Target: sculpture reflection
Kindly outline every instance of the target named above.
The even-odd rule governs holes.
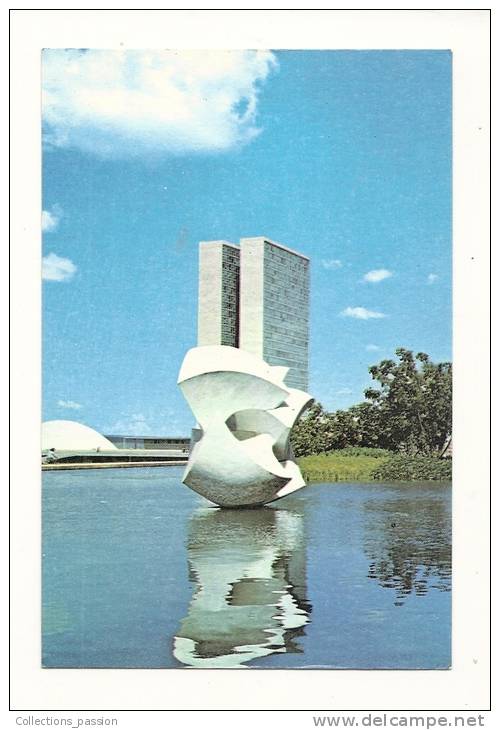
[[[306,598],[306,559],[302,515],[294,511],[268,508],[253,510],[220,510],[202,507],[192,516],[188,536],[188,556],[190,580],[197,585],[187,615],[182,621],[174,641],[174,657],[183,664],[195,667],[237,667],[254,659],[281,652],[301,653],[302,649],[296,641],[304,632],[311,608]]]

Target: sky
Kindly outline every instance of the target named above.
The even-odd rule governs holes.
[[[45,50],[43,57],[43,320],[44,420],[73,419],[108,434],[147,435],[189,435],[194,419],[175,382],[185,352],[197,342],[198,241],[264,236],[306,254],[311,259],[310,393],[330,411],[362,402],[364,390],[372,384],[368,366],[393,356],[397,346],[428,353],[434,361],[451,361],[451,54],[447,51],[253,51],[209,52]]]

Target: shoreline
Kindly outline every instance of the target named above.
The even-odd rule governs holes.
[[[50,464],[42,464],[42,471],[74,470],[77,469],[98,469],[121,468],[144,467],[154,467],[177,466],[185,465],[187,460],[178,461],[154,461],[132,462],[115,462],[93,463],[72,463]]]

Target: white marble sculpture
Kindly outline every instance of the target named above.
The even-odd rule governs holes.
[[[298,465],[294,462],[289,440],[291,428],[313,399],[305,392],[285,386],[284,379],[288,371],[287,367],[271,366],[256,356],[240,349],[226,346],[206,346],[190,349],[186,355],[180,370],[178,383],[199,425],[199,438],[193,446],[183,480],[186,485],[221,507],[246,507],[262,505],[290,494],[305,485]]]

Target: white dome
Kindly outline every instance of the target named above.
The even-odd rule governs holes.
[[[117,447],[103,436],[93,429],[77,422],[65,420],[55,420],[42,423],[42,450],[53,449],[59,450],[78,451],[95,450],[98,448],[102,450],[115,450]]]

